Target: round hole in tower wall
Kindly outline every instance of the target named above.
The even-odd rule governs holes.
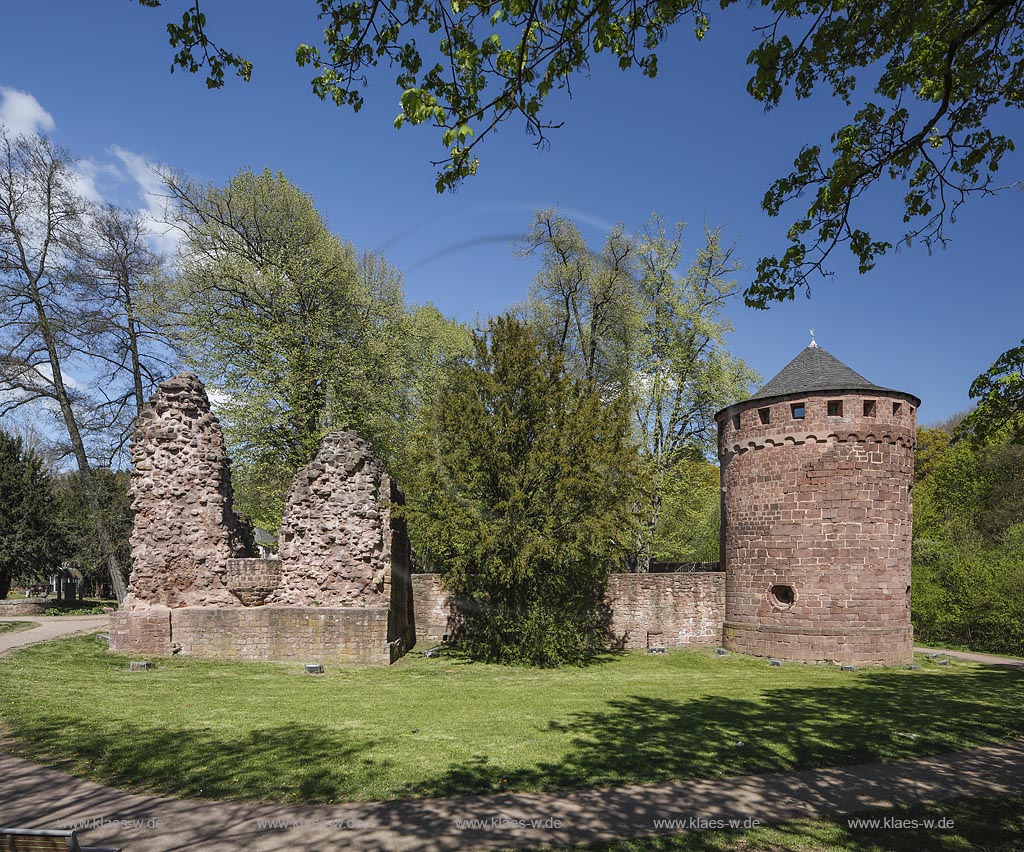
[[[788,609],[794,604],[796,595],[793,586],[782,584],[774,584],[769,590],[768,596],[771,603],[778,608]]]

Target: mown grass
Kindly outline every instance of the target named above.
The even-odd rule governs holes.
[[[832,667],[791,665],[771,669],[764,660],[701,651],[613,656],[587,667],[544,670],[477,664],[450,655],[431,660],[414,653],[389,669],[329,667],[325,676],[306,676],[298,665],[213,662],[182,659],[158,660],[152,672],[129,673],[127,656],[114,654],[88,636],[27,648],[0,660],[0,719],[23,753],[107,784],[173,795],[233,799],[324,802],[612,785],[890,760],[993,743],[1024,733],[1024,672],[953,662],[946,668],[922,658],[920,670],[880,669],[843,673]]]
[[[25,629],[34,626],[33,624],[24,622],[6,621],[0,621],[0,635],[7,633]]]
[[[572,852],[1017,852],[1024,848],[1024,794],[997,798],[964,799],[951,802],[926,804],[874,811],[857,816],[882,820],[887,817],[901,821],[904,827],[851,827],[850,818],[798,821],[744,831],[714,830],[667,836],[641,838],[631,841],[575,848]],[[571,852],[565,849],[549,848],[542,852]],[[937,827],[941,820],[947,820],[945,827]],[[916,827],[905,825],[914,821],[919,823]],[[933,827],[924,825],[930,819]]]

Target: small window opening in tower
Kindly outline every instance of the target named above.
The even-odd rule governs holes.
[[[863,407],[863,412],[865,417],[874,417],[876,413],[876,402],[873,400],[865,400]]]
[[[795,403],[791,404],[791,410],[793,419],[804,419],[805,415],[805,405],[802,403]]]
[[[902,402],[893,402],[893,415],[896,416],[900,415],[902,408]]]
[[[740,416],[741,415],[737,414],[732,416],[732,425],[734,430],[740,430]]]
[[[759,408],[758,413],[759,419],[761,424],[766,425],[770,423],[770,408]]]
[[[828,401],[827,406],[827,414],[831,417],[841,417],[843,413],[843,404],[841,400],[834,400],[832,401]]]
[[[783,584],[776,584],[771,587],[769,591],[769,596],[771,601],[775,606],[783,608],[791,607],[795,601],[795,591],[792,586]]]

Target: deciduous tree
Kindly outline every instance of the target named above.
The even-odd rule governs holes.
[[[76,193],[70,155],[41,136],[13,136],[0,124],[0,382],[4,388],[0,415],[28,405],[55,413],[67,439],[66,451],[75,461],[100,548],[118,601],[126,594],[124,575],[103,516],[93,478],[88,441],[91,436],[108,434],[110,424],[100,412],[100,402],[90,385],[103,358],[92,332],[91,290],[83,291],[75,267],[82,254],[88,222],[88,204]],[[71,369],[81,374],[81,379],[72,378]]]

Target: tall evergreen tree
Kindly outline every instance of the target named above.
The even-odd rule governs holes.
[[[581,661],[604,645],[607,624],[602,602],[607,576],[635,539],[632,492],[638,480],[638,452],[631,440],[629,406],[625,396],[602,397],[595,382],[568,373],[553,346],[541,343],[525,324],[505,316],[491,322],[487,333],[476,338],[473,356],[455,369],[450,384],[438,394],[423,441],[410,510],[450,588],[469,602],[464,645],[474,657],[494,661],[552,665]]]
[[[50,481],[39,456],[23,448],[21,439],[0,431],[0,599],[6,598],[14,581],[28,582],[40,579],[59,564],[63,551],[63,542],[54,522],[51,511],[52,497]]]

